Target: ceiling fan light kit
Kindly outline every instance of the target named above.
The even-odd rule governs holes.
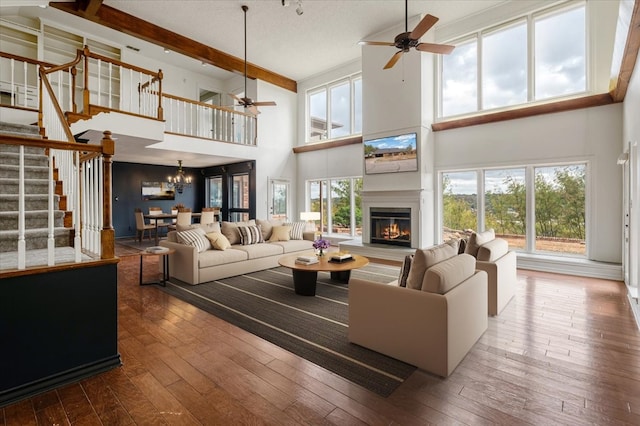
[[[393,42],[365,41],[358,42],[362,45],[387,46],[395,47],[399,49],[384,66],[384,69],[392,68],[398,61],[405,52],[409,52],[411,48],[423,52],[427,52],[439,54],[449,54],[454,50],[455,46],[431,43],[422,43],[419,39],[438,22],[438,18],[429,14],[425,15],[412,31],[408,31],[408,0],[405,0],[405,32],[398,34],[395,38]]]
[[[255,115],[259,114],[258,106],[276,106],[275,101],[261,101],[263,102],[254,101],[248,97],[247,90],[247,24],[246,17],[248,9],[249,9],[247,5],[241,5],[244,15],[244,97],[240,98],[233,94],[230,94],[238,103],[251,113]],[[283,1],[283,6],[285,5]]]

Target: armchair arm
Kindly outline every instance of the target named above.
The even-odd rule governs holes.
[[[180,243],[163,240],[159,244],[164,247],[175,249],[175,253],[169,255],[169,267],[170,275],[180,280],[193,285],[199,284],[198,252],[195,247],[190,246]]]

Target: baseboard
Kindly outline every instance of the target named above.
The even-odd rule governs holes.
[[[568,257],[555,256],[536,255],[517,253],[517,268],[522,269],[570,275],[621,281],[623,280],[623,273],[621,264],[594,261],[585,259]]]
[[[119,353],[114,356],[86,365],[79,367],[11,389],[0,391],[0,408],[5,406],[64,385],[78,381],[112,369],[122,365]]]

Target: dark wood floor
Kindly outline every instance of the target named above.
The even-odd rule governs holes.
[[[0,409],[0,425],[226,424],[334,424],[338,425],[385,424],[570,424],[640,424],[640,335],[626,298],[624,285],[620,282],[520,271],[517,296],[499,317],[491,318],[486,333],[447,380],[417,370],[390,398],[382,398],[244,331],[152,287],[138,287],[138,256],[125,256],[119,266],[119,346],[124,366],[97,376]],[[150,256],[145,267],[150,275],[155,267]]]

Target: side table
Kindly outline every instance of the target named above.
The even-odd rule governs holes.
[[[139,286],[152,285],[158,285],[165,286],[169,278],[169,255],[175,253],[175,249],[165,248],[167,247],[153,246],[155,247],[150,247],[140,253]],[[147,282],[143,282],[143,259],[147,256],[160,256],[160,260],[162,263],[163,272],[162,273],[162,279],[159,281]]]

